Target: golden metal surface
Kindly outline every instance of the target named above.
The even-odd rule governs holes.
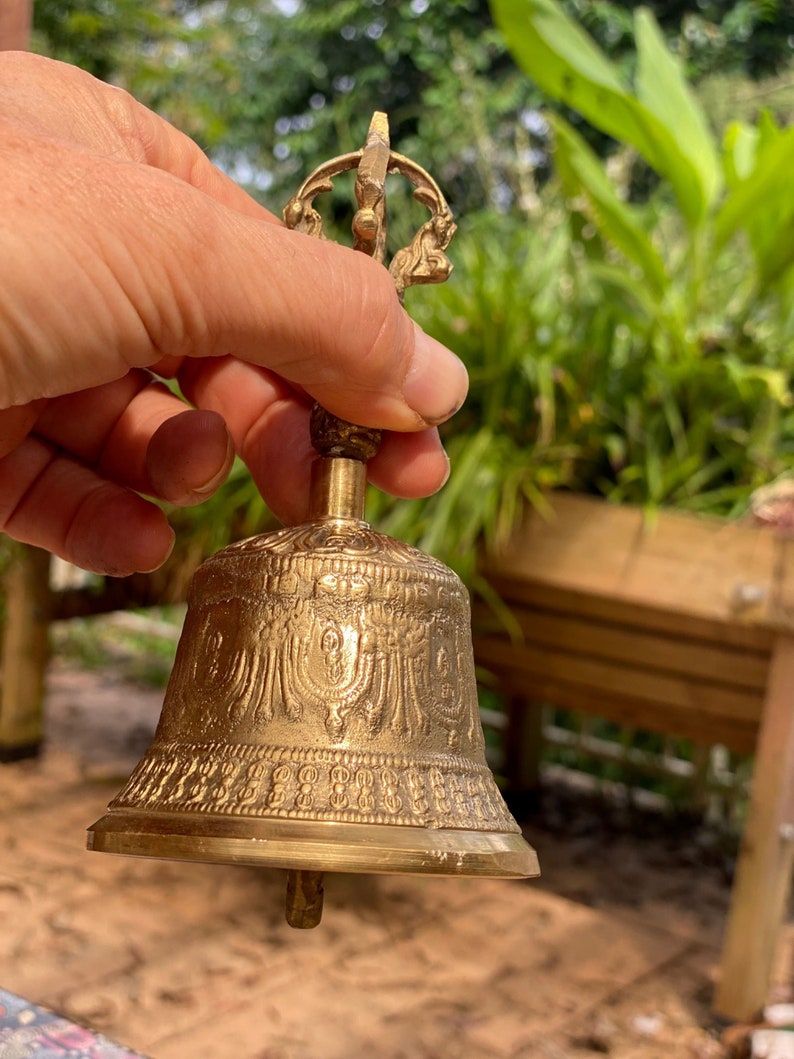
[[[328,517],[359,520],[363,520],[365,511],[366,489],[366,467],[357,461],[340,458],[320,458],[312,465],[311,500],[310,518],[314,519]]]
[[[384,114],[376,113],[371,124],[366,145],[359,151],[343,155],[324,163],[307,178],[284,209],[284,220],[287,227],[324,239],[322,219],[311,203],[318,194],[332,190],[334,177],[353,169],[364,170],[356,185],[356,195],[360,208],[354,219],[355,246],[381,261],[385,250],[386,229],[385,210],[385,179],[387,174],[399,173],[415,185],[414,197],[431,211],[431,217],[417,232],[408,247],[398,250],[388,266],[400,298],[410,285],[445,282],[453,269],[445,252],[456,230],[451,212],[437,184],[429,174],[414,162],[395,152],[388,150],[388,127]]]
[[[313,473],[310,522],[229,546],[205,562],[194,576],[185,623],[155,739],[107,814],[89,830],[88,848],[105,852],[289,868],[287,919],[292,926],[311,927],[321,920],[323,871],[387,872],[524,877],[538,874],[537,858],[507,810],[486,763],[478,709],[467,592],[455,574],[436,560],[371,528],[364,520],[366,461],[376,452],[380,433],[345,422],[316,407],[312,419],[312,439],[319,454]],[[364,150],[328,163],[311,176],[284,211],[290,225],[321,236],[321,223],[310,203],[336,173],[358,166],[355,245],[377,257],[385,244],[384,186],[387,171],[407,172],[433,215],[406,250],[397,252],[390,266],[398,288],[447,278],[451,266],[443,253],[455,228],[440,192],[424,171],[389,151],[386,116],[376,115]]]
[[[520,878],[538,874],[537,860],[518,831],[498,832],[382,824],[338,823],[307,819],[274,819],[263,814],[215,819],[199,812],[137,812],[116,810],[94,825],[89,833],[89,848],[98,851],[189,861],[200,861],[301,870],[377,874],[402,873],[472,877]]]

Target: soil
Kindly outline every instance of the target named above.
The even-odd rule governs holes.
[[[609,1055],[615,1059],[717,1059],[730,1055],[710,1006],[729,894],[732,850],[707,831],[559,785],[549,786],[541,808],[524,821],[526,837],[539,851],[544,877],[527,883],[392,876],[327,875],[324,920],[315,931],[294,932],[283,921],[285,874],[273,871],[109,857],[85,851],[85,828],[98,818],[147,745],[159,714],[162,694],[122,682],[111,673],[83,671],[57,663],[51,667],[47,704],[47,745],[40,759],[0,767],[0,985],[157,1059],[559,1059]],[[792,1000],[791,936],[783,937],[771,1001]]]

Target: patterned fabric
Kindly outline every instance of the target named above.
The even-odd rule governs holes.
[[[61,1017],[39,1007],[24,999],[0,989],[0,1059],[84,1059],[143,1059],[145,1058]]]

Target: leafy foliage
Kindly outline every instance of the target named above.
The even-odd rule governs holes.
[[[486,0],[458,0],[442,5],[423,0],[345,0],[332,4],[319,0],[289,3],[284,0],[160,0],[149,6],[126,0],[38,0],[35,10],[35,47],[122,85],[200,142],[233,176],[253,187],[277,213],[312,166],[363,142],[371,113],[377,109],[389,112],[393,137],[402,153],[416,155],[440,179],[459,212],[488,204],[505,180],[497,170],[512,163],[516,117],[538,93],[518,71],[493,27]],[[340,195],[334,209],[343,213],[349,208]],[[462,107],[471,120],[460,122]]]
[[[458,215],[485,208],[503,209],[521,199],[526,154],[535,146],[531,115],[542,100],[539,88],[522,76],[493,23],[486,0],[336,0],[162,0],[142,5],[130,0],[36,0],[34,47],[123,86],[193,137],[219,162],[277,212],[309,169],[325,158],[361,144],[373,109],[390,113],[394,141],[402,152],[420,159],[441,183]],[[665,19],[665,30],[697,72],[747,68],[743,58],[756,48],[758,72],[779,67],[794,27],[788,5],[770,0],[703,0],[695,7],[666,0],[655,5]],[[631,63],[631,4],[588,0],[565,0],[564,8],[580,17],[607,52]],[[333,208],[345,215],[347,202],[340,194]]]
[[[666,53],[653,20],[643,11],[636,16],[638,48],[635,89],[552,0],[495,0],[494,11],[517,57],[547,92],[641,154],[660,179],[655,195],[639,205],[627,202],[626,168],[603,162],[564,115],[550,112],[557,180],[545,188],[528,223],[488,216],[463,231],[457,250],[460,273],[415,309],[436,334],[462,354],[472,373],[471,400],[446,431],[457,483],[409,514],[399,506],[382,516],[402,534],[443,553],[464,568],[481,529],[492,543],[507,531],[522,502],[543,503],[543,490],[563,487],[598,493],[616,501],[725,513],[741,511],[753,489],[789,471],[794,450],[791,374],[794,367],[794,189],[789,178],[794,129],[780,129],[766,114],[754,125],[734,123],[718,144],[674,57]]]
[[[696,80],[708,75],[722,72],[758,79],[785,69],[791,62],[791,35],[794,30],[794,9],[784,0],[700,0],[695,4],[687,0],[665,0],[646,5],[658,20],[666,38],[686,62],[688,76]],[[635,50],[633,31],[633,13],[638,4],[606,0],[572,0],[565,4],[567,13],[580,23],[612,58],[631,66]]]

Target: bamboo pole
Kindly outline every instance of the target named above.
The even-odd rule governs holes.
[[[0,659],[2,682],[0,686],[0,761],[32,756],[39,752],[43,735],[43,698],[45,673],[49,652],[49,555],[36,549],[17,547],[4,582],[6,621],[0,631]],[[0,50],[25,50],[29,49],[32,21],[32,0],[0,0]]]
[[[0,762],[37,756],[43,739],[43,705],[46,670],[49,657],[49,632],[51,601],[49,582],[50,554],[39,549],[19,544],[16,548],[4,579],[6,618],[2,632],[0,703]]]
[[[0,0],[0,50],[28,50],[30,43],[30,36],[32,21],[32,0]]]

